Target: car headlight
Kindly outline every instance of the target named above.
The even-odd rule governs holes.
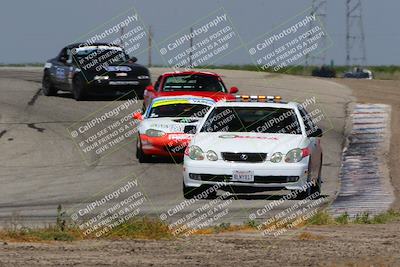
[[[147,136],[154,137],[160,137],[166,134],[165,133],[165,132],[159,130],[153,129],[148,129],[148,131],[147,129],[145,133]]]
[[[206,154],[207,159],[211,161],[216,161],[218,160],[218,156],[217,156],[216,152],[212,151],[213,150],[208,150]]]
[[[141,75],[136,77],[139,79],[147,79],[151,78],[147,75]]]
[[[195,160],[203,160],[204,158],[204,154],[201,148],[197,146],[194,145],[189,147],[188,155],[190,159]]]
[[[310,155],[310,150],[307,148],[299,149],[301,148],[296,148],[291,150],[286,154],[285,158],[285,162],[290,163],[295,163],[300,161],[305,157],[306,157]]]
[[[109,78],[109,76],[105,75],[107,76],[96,76],[95,75],[94,80],[108,80]]]
[[[270,161],[274,163],[278,163],[281,162],[282,158],[283,158],[283,154],[280,152],[276,152],[271,156]]]

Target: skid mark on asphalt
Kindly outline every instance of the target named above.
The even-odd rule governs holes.
[[[341,183],[340,193],[330,208],[330,212],[335,215],[339,215],[347,212],[351,217],[362,213],[377,214],[388,210],[394,199],[393,189],[390,183],[387,162],[386,158],[389,152],[390,138],[390,120],[391,106],[382,104],[356,104],[351,115],[352,123],[352,128],[347,141],[347,145],[344,149],[342,157],[342,164],[339,176]]]
[[[30,128],[37,130],[37,131],[42,133],[43,131],[44,133],[45,128],[41,128],[36,126],[35,123],[29,123],[26,125]]]
[[[8,131],[6,130],[4,130],[0,132],[0,138]]]
[[[42,90],[42,88],[39,88],[36,93],[35,93],[27,104],[28,106],[32,106],[34,105]]]

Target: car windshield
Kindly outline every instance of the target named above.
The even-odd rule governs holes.
[[[218,77],[210,75],[201,75],[196,74],[192,75],[183,75],[173,76],[167,77],[164,83],[163,91],[197,91],[218,92],[227,92],[226,88],[222,82]]]
[[[249,132],[272,133],[301,134],[301,129],[296,115],[293,109],[266,107],[216,107],[211,112],[207,118],[200,132]]]
[[[86,61],[95,60],[103,62],[107,61],[114,62],[124,61],[128,60],[128,58],[121,48],[117,47],[80,47],[82,48],[77,48],[74,54],[73,54],[77,59],[78,60],[84,59]]]
[[[199,104],[192,104],[186,103],[184,104],[172,104],[157,106],[153,106],[150,111],[148,116],[149,118],[172,117],[195,117],[199,118],[204,117],[204,116],[207,112],[211,106]]]

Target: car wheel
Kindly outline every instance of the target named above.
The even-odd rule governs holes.
[[[146,110],[146,107],[144,102],[143,100],[142,109],[142,114],[144,114]]]
[[[308,197],[312,194],[312,187],[314,186],[306,186],[308,187],[304,190],[300,190],[302,191],[295,190],[297,191],[297,199],[300,200],[304,199]],[[310,172],[311,174],[310,169],[311,169],[309,165],[308,171],[307,184],[307,185],[310,184],[311,181]]]
[[[143,152],[140,141],[139,140],[139,136],[138,138],[136,152],[136,157],[140,163],[146,163],[151,162],[152,157],[150,156],[152,155],[147,155]]]
[[[193,187],[187,187],[184,183],[183,181],[183,195],[185,199],[192,199],[197,195],[199,190],[197,189],[199,188]]]
[[[318,178],[315,185],[312,186],[311,191],[312,191],[311,194],[317,193],[318,191],[318,194],[321,194],[321,186],[322,182],[321,179],[322,163],[322,158],[321,160],[319,169]]]
[[[42,82],[42,90],[44,95],[47,96],[52,96],[57,94],[57,90],[51,82],[50,77],[49,78],[48,74],[44,74]]]
[[[86,95],[85,92],[85,83],[83,79],[79,76],[78,76],[74,79],[73,86],[73,96],[75,100],[79,101],[84,100]]]
[[[144,98],[144,88],[139,88],[139,89],[135,91],[136,96],[139,100],[143,100]]]

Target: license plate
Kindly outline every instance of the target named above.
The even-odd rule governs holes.
[[[244,182],[254,182],[254,172],[252,171],[233,171],[233,173],[231,181]]]

